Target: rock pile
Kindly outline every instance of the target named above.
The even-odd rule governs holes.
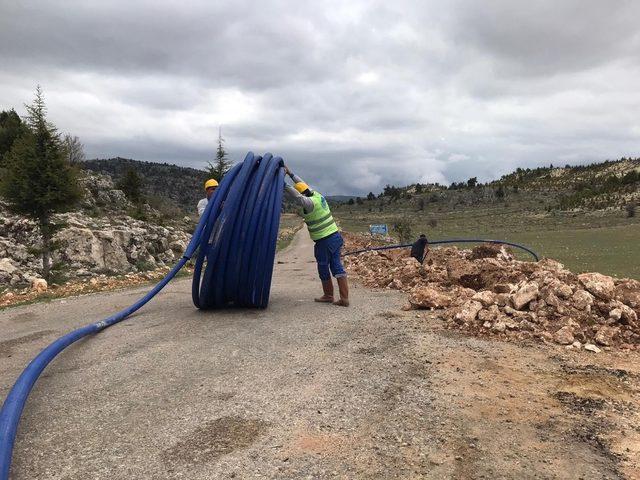
[[[640,349],[640,282],[630,279],[617,279],[597,273],[575,274],[556,261],[547,258],[537,263],[517,261],[506,248],[489,245],[481,245],[471,250],[460,250],[454,247],[430,250],[423,265],[408,255],[408,250],[380,251],[345,257],[347,268],[367,286],[398,289],[408,293],[408,309],[438,309],[447,327],[465,330],[480,335],[488,335],[506,339],[532,339],[596,351],[602,348]],[[347,250],[366,247],[366,241],[356,236],[347,235]]]

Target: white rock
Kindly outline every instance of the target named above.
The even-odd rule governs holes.
[[[10,275],[16,272],[18,269],[9,258],[3,258],[1,259],[0,260],[0,270],[1,272],[5,272]]]
[[[564,345],[569,345],[573,343],[575,339],[574,340],[573,329],[569,326],[564,326],[554,333],[554,341],[559,344]]]
[[[482,304],[480,302],[473,300],[469,300],[462,305],[459,310],[455,315],[454,319],[460,323],[469,323],[475,320],[476,317],[482,308]]]
[[[578,275],[578,279],[582,284],[590,293],[599,298],[606,301],[612,299],[615,288],[614,280],[610,277],[599,273],[585,273]]]
[[[538,297],[539,293],[539,288],[537,282],[525,282],[518,290],[516,293],[511,296],[511,300],[516,310],[520,310],[524,308],[530,302],[534,300]]]
[[[48,287],[47,281],[45,279],[41,278],[36,278],[32,281],[31,286],[31,288],[37,292],[43,292],[47,291]]]

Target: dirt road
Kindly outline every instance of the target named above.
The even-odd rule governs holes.
[[[189,280],[177,281],[133,318],[69,348],[49,367],[36,385],[25,410],[14,455],[13,479],[252,478],[551,478],[592,479],[639,478],[640,435],[638,405],[640,371],[638,356],[574,353],[558,347],[528,346],[486,341],[442,330],[435,313],[402,312],[403,294],[354,288],[350,309],[310,302],[318,289],[310,242],[302,232],[278,258],[270,307],[264,311],[199,312],[191,305]],[[144,288],[14,308],[0,312],[0,395],[2,399],[26,363],[45,345],[70,329],[100,319],[134,301]]]

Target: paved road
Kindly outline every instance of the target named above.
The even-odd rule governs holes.
[[[471,338],[428,327],[440,323],[432,316],[400,311],[404,296],[396,292],[353,289],[350,309],[311,302],[319,287],[309,239],[303,234],[296,236],[290,248],[279,255],[269,309],[262,311],[197,312],[191,304],[189,280],[174,281],[161,295],[132,318],[71,347],[49,366],[31,394],[20,428],[12,472],[14,479],[320,478],[619,478],[620,462],[599,439],[598,424],[557,401],[558,389],[580,373],[580,385],[589,385],[587,371],[567,368],[569,360],[556,353]],[[4,395],[26,363],[46,344],[69,330],[104,317],[136,300],[145,288],[14,308],[0,312],[0,397]],[[592,381],[616,382],[604,369]],[[571,400],[582,392],[575,389],[562,398]],[[627,394],[627,384],[614,391]],[[626,418],[638,419],[636,411]]]

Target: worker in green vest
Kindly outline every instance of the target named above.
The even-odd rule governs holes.
[[[323,289],[323,295],[314,301],[323,302],[345,307],[349,305],[349,293],[347,275],[341,262],[340,253],[344,242],[332,215],[326,199],[318,192],[312,190],[301,178],[294,174],[285,165],[285,170],[294,183],[294,187],[285,184],[285,191],[288,197],[300,205],[301,209],[300,213],[306,224],[311,238],[314,242],[314,250],[319,276],[321,280]],[[331,274],[337,279],[340,299],[334,302],[334,289]]]

